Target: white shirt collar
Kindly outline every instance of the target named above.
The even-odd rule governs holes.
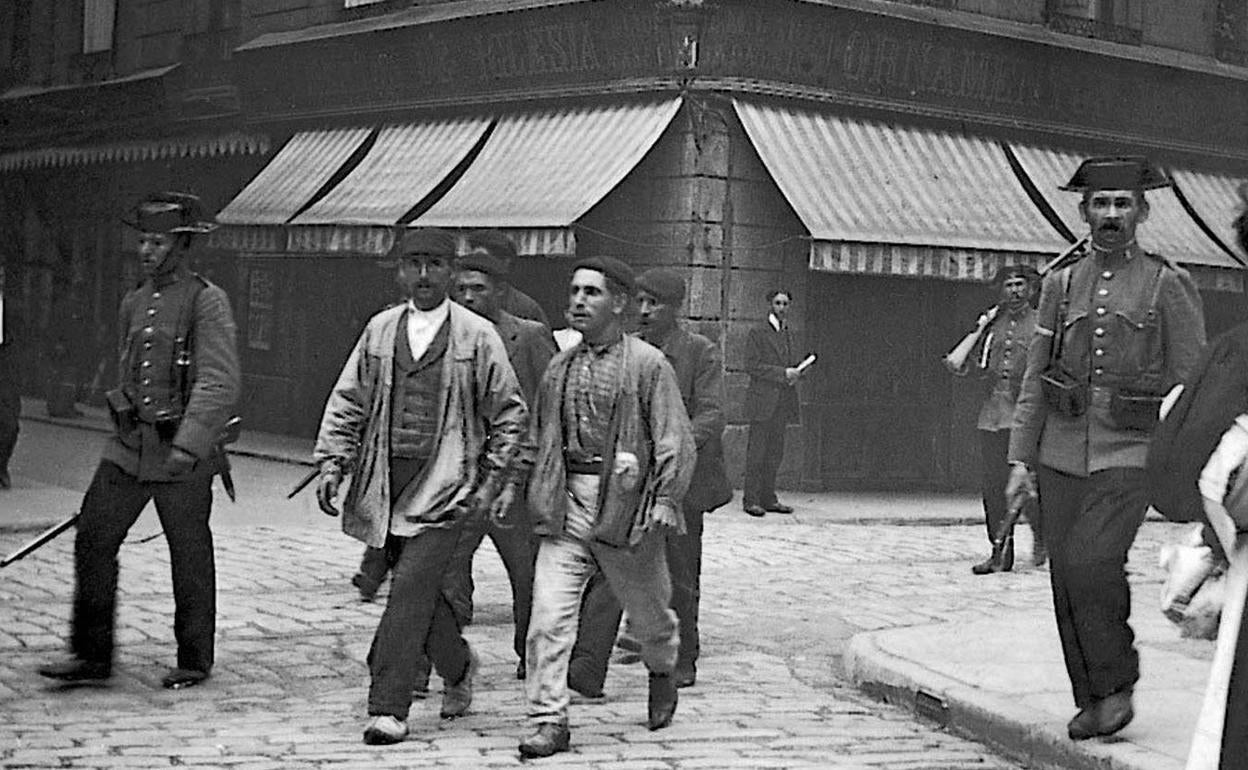
[[[445,298],[439,305],[429,310],[422,310],[416,307],[413,301],[409,299],[407,303],[409,315],[409,324],[413,324],[420,329],[431,325],[435,327],[439,326],[449,316],[450,298]]]
[[[769,313],[768,320],[773,329],[778,332],[781,331],[781,324],[779,320],[774,313]]]

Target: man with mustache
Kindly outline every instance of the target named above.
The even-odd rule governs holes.
[[[670,607],[671,589],[665,546],[668,533],[686,531],[679,507],[692,475],[696,452],[692,432],[672,369],[661,352],[644,341],[623,333],[623,321],[634,290],[634,273],[629,265],[611,257],[591,257],[574,264],[569,291],[568,320],[582,335],[581,343],[555,356],[542,379],[533,410],[532,439],[537,450],[527,498],[540,541],[534,582],[533,605],[527,648],[529,718],[538,729],[518,745],[522,758],[546,757],[569,749],[568,670],[584,586],[598,569],[629,615],[649,672],[648,726],[653,731],[670,725],[678,699],[673,675],[679,644],[677,619]]]
[[[193,237],[212,231],[215,225],[202,220],[197,196],[169,191],[152,195],[138,204],[125,224],[138,232],[138,254],[144,281],[123,297],[119,317],[119,387],[106,394],[115,429],[82,503],[75,541],[76,594],[74,600],[70,659],[39,669],[44,677],[70,682],[108,679],[112,671],[119,548],[146,504],[153,499],[169,547],[174,591],[177,665],[162,678],[164,688],[177,689],[196,685],[208,678],[214,662],[215,608],[215,567],[211,529],[212,475],[224,469],[220,435],[240,393],[241,379],[232,314],[226,292],[189,270],[186,264]]]
[[[1136,230],[1149,216],[1145,191],[1169,186],[1169,180],[1144,157],[1099,157],[1086,160],[1062,189],[1082,194],[1079,209],[1091,232],[1091,247],[1052,268],[1044,279],[1033,340],[1010,435],[1007,499],[1016,504],[1036,493],[1035,475],[1051,562],[1050,575],[1058,630],[1078,712],[1067,726],[1072,741],[1116,733],[1133,720],[1132,693],[1140,671],[1130,625],[1130,590],[1125,570],[1126,557],[1149,504],[1145,460],[1163,396],[1192,373],[1205,338],[1201,301],[1188,273],[1162,257],[1145,252],[1136,241]]]
[[[999,302],[980,317],[977,330],[980,337],[959,370],[946,360],[946,365],[955,375],[964,376],[973,371],[977,377],[988,382],[986,394],[977,419],[977,431],[980,437],[982,476],[982,496],[988,540],[992,545],[1007,514],[1004,490],[1010,467],[1006,459],[1014,409],[1026,365],[1027,351],[1034,336],[1035,312],[1032,306],[1033,284],[1040,279],[1034,267],[1008,264],[997,271],[993,283],[999,290]],[[989,558],[972,566],[973,574],[982,575],[1012,570],[1014,561],[1014,546],[1012,536],[999,551],[995,546]],[[1038,513],[1030,516],[1033,533],[1033,561],[1039,567],[1046,559]]]
[[[371,676],[365,744],[393,744],[408,735],[407,719],[422,655],[432,661],[447,682],[440,714],[445,718],[461,716],[470,707],[477,658],[461,635],[461,622],[442,591],[463,527],[481,515],[504,512],[516,495],[512,465],[518,462],[529,415],[500,336],[489,321],[448,300],[456,238],[444,230],[418,229],[402,235],[391,254],[398,260],[397,281],[407,301],[377,314],[367,324],[328,399],[313,454],[322,467],[317,492],[319,507],[330,516],[340,515],[334,503],[345,474],[353,478],[343,506],[343,531],[385,552],[392,571],[390,595],[367,657]]]

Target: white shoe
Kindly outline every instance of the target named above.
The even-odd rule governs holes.
[[[364,743],[371,745],[387,745],[401,742],[407,737],[408,728],[405,722],[390,715],[372,716],[364,732]]]

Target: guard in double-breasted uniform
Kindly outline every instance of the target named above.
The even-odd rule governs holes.
[[[1140,671],[1130,625],[1130,591],[1125,571],[1127,554],[1148,507],[1144,465],[1162,397],[1191,373],[1205,339],[1201,301],[1188,273],[1161,256],[1145,253],[1135,241],[1136,225],[1144,223],[1149,210],[1144,191],[1169,186],[1169,180],[1145,158],[1089,158],[1063,189],[1083,194],[1080,210],[1091,231],[1090,247],[1050,270],[1043,283],[1036,328],[1011,432],[1009,457],[1012,467],[1006,495],[1012,502],[1034,493],[1032,474],[1036,477],[1051,562],[1051,581],[1058,628],[1078,714],[1068,723],[1069,736],[1077,740],[1117,732],[1133,719],[1132,692]]]
[[[148,501],[153,499],[170,551],[174,592],[177,664],[161,681],[166,688],[190,687],[208,677],[214,661],[215,607],[215,567],[210,522],[212,476],[223,469],[222,432],[241,390],[233,316],[225,292],[187,269],[186,256],[193,237],[214,227],[200,218],[198,198],[183,193],[160,193],[143,200],[125,223],[139,232],[138,252],[145,280],[122,299],[119,321],[119,386],[107,394],[115,429],[82,504],[75,543],[76,588],[69,659],[39,669],[42,676],[67,681],[101,680],[110,677],[114,650],[114,621],[120,545]]]

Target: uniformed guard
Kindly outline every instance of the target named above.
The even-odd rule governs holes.
[[[65,681],[104,680],[112,674],[119,549],[127,533],[149,500],[153,499],[170,551],[176,613],[177,664],[161,681],[170,690],[194,685],[209,677],[214,658],[215,608],[215,565],[209,519],[212,504],[211,477],[223,469],[222,432],[240,393],[240,376],[233,319],[226,292],[187,269],[186,258],[193,238],[215,227],[200,218],[198,198],[184,193],[159,193],[142,200],[124,223],[138,231],[138,253],[144,281],[122,298],[119,320],[119,387],[107,393],[115,428],[82,504],[75,543],[76,588],[69,659],[39,669],[42,676]]]
[[[1148,446],[1162,397],[1191,373],[1205,339],[1201,301],[1188,273],[1161,256],[1145,253],[1136,242],[1136,229],[1150,213],[1144,191],[1169,186],[1169,180],[1144,157],[1098,157],[1083,162],[1063,190],[1081,193],[1080,213],[1090,227],[1090,247],[1050,270],[1043,282],[1036,329],[1011,432],[1009,458],[1012,466],[1006,494],[1012,504],[1036,493],[1037,482],[1051,564],[1051,580],[1057,624],[1078,713],[1067,725],[1072,740],[1116,733],[1133,719],[1132,691],[1140,672],[1130,625],[1130,591],[1125,570],[1127,554],[1148,507],[1144,468]]]
[[[1027,362],[1027,350],[1034,336],[1035,312],[1031,301],[1040,277],[1035,269],[1026,265],[1005,265],[997,271],[992,283],[999,290],[999,302],[980,315],[975,328],[945,360],[946,365],[955,375],[975,377],[986,382],[986,392],[977,420],[977,431],[980,438],[982,473],[982,497],[989,543],[995,545],[989,558],[972,566],[973,573],[980,575],[1012,570],[1014,561],[1013,538],[1008,537],[1001,548],[994,543],[1007,516],[1007,506],[1004,493],[1010,467],[1006,459],[1015,405]],[[1038,515],[1030,516],[1033,532],[1033,562],[1039,567],[1046,559]]]

